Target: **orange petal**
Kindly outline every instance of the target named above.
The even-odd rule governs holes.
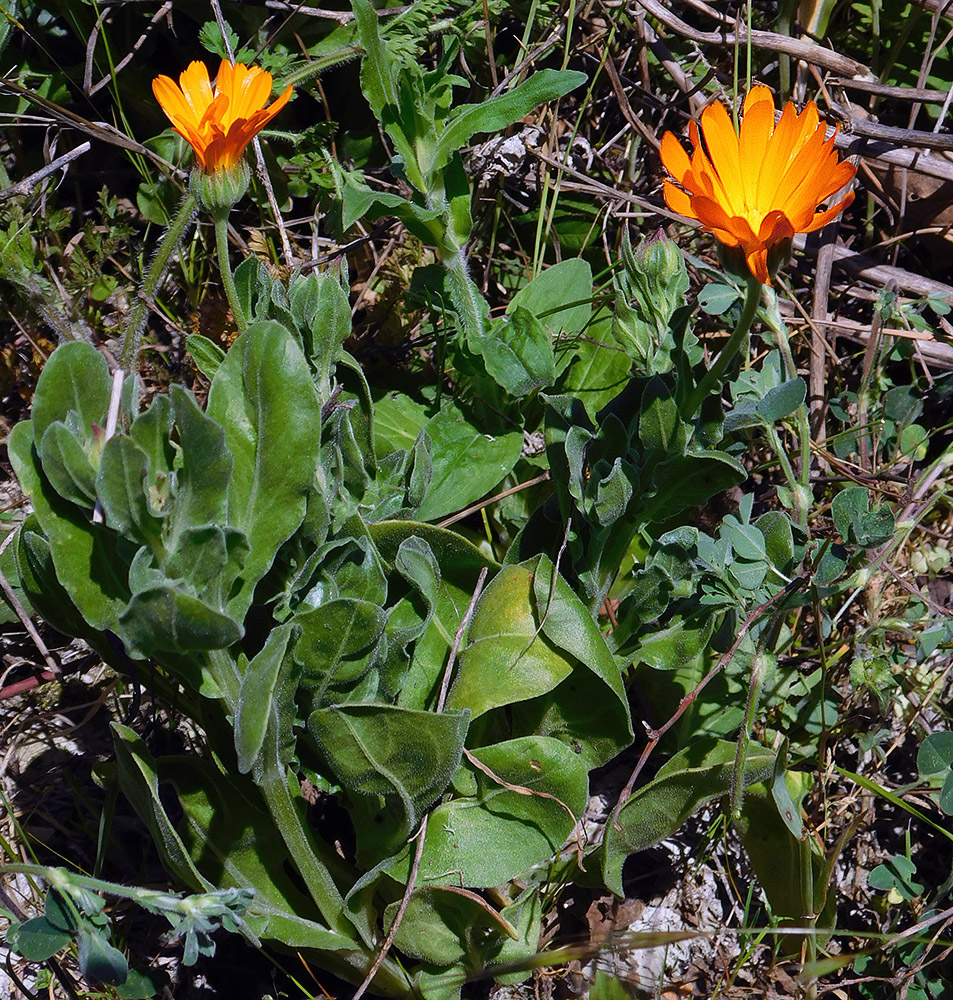
[[[774,204],[774,198],[789,163],[790,158],[800,134],[800,123],[793,104],[789,101],[785,106],[764,153],[758,180],[756,201],[759,206],[769,206]]]
[[[856,166],[847,162],[824,165],[823,171],[807,179],[787,201],[785,206],[788,214],[798,231],[807,231],[803,228],[810,223],[818,205],[826,200],[850,181],[856,173]]]
[[[773,103],[759,102],[752,104],[742,119],[739,144],[740,160],[745,179],[746,201],[749,208],[763,213],[771,209],[771,200],[762,201],[760,177],[775,124]]]
[[[812,221],[807,225],[798,229],[801,232],[810,232],[815,231],[821,228],[836,217],[839,213],[853,202],[855,194],[852,190],[838,203],[834,206],[824,211],[815,213]]]
[[[709,105],[702,114],[702,129],[708,149],[710,160],[724,187],[728,203],[723,207],[733,215],[742,215],[746,212],[745,192],[739,156],[739,140],[725,107],[720,102]]]
[[[776,207],[783,207],[795,194],[802,185],[809,185],[818,166],[823,164],[824,154],[823,150],[824,140],[824,132],[820,127],[808,139],[797,152],[791,160],[773,197],[772,204]]]
[[[670,175],[680,183],[684,184],[686,175],[691,173],[691,162],[683,147],[672,132],[668,131],[663,134],[660,149],[660,156],[663,165]]]
[[[746,96],[743,107],[743,115],[749,114],[752,109],[760,104],[766,104],[771,108],[772,116],[774,112],[774,98],[769,88],[762,83],[751,88]]]
[[[758,240],[766,247],[770,247],[781,240],[793,238],[795,229],[785,212],[778,210],[773,210],[763,219],[758,233]]]
[[[757,238],[745,218],[736,216],[729,216],[717,201],[701,196],[696,196],[692,201],[692,207],[696,216],[706,228],[723,231],[731,234],[735,241],[732,245],[746,245],[757,242]]]
[[[176,117],[193,120],[191,108],[180,89],[172,79],[167,76],[161,75],[152,80],[153,93],[164,112],[171,119]]]
[[[242,117],[248,117],[253,113],[264,108],[271,94],[273,81],[270,73],[259,70],[257,73],[251,72],[247,74],[240,87],[236,88],[243,111]]]
[[[692,200],[690,196],[666,179],[663,185],[664,196],[666,203],[671,210],[678,214],[689,218],[696,219],[697,217],[692,207]]]
[[[213,95],[207,67],[203,62],[193,61],[180,75],[179,82],[185,98],[192,110],[196,122],[200,121],[208,106],[212,103]]]
[[[770,284],[770,276],[767,263],[768,252],[766,248],[761,247],[746,253],[746,257],[749,268],[756,279],[763,284]]]

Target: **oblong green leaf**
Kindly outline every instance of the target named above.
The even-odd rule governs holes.
[[[216,610],[197,597],[171,585],[151,587],[135,594],[119,618],[115,629],[127,644],[131,655],[146,659],[158,652],[185,653],[197,650],[225,649],[242,638],[243,630],[238,621]]]
[[[457,109],[439,137],[428,164],[420,164],[427,171],[435,171],[443,168],[449,161],[451,154],[469,144],[472,137],[478,133],[497,132],[508,127],[529,113],[540,104],[560,97],[582,85],[587,79],[587,75],[579,71],[544,69],[534,74],[515,88],[479,104],[462,105]]]
[[[344,787],[353,794],[392,797],[399,800],[404,813],[404,838],[416,826],[424,812],[446,788],[460,762],[471,713],[451,711],[438,714],[381,704],[348,704],[313,711],[307,721],[308,731],[318,744],[334,775]]]
[[[460,656],[457,674],[447,702],[450,707],[471,709],[474,719],[494,708],[526,700],[550,691],[571,674],[574,660],[555,646],[541,628],[534,591],[534,571],[524,564],[504,567],[484,590],[474,613],[470,628],[468,645]]]
[[[288,330],[276,322],[252,323],[232,347],[212,382],[207,413],[224,428],[225,442],[235,461],[228,487],[228,522],[244,531],[250,546],[235,594],[229,602],[230,613],[241,620],[250,605],[255,586],[271,566],[278,548],[295,532],[305,516],[307,492],[314,480],[320,439],[320,405],[303,353]]]
[[[62,421],[54,421],[45,431],[38,450],[44,473],[53,487],[62,498],[82,507],[91,508],[96,501],[95,470],[80,442]]]
[[[75,427],[70,427],[86,438],[91,434],[93,423],[104,428],[111,392],[111,382],[108,365],[103,355],[84,340],[61,344],[49,357],[37,382],[32,405],[32,420],[35,440],[41,442],[48,427],[55,421],[69,422],[68,416],[72,411]]]
[[[296,631],[293,625],[287,624],[273,629],[260,652],[248,663],[243,674],[234,724],[235,744],[239,773],[248,773],[258,758],[264,743],[269,721],[275,709],[274,703],[281,673],[281,668],[291,640]]]
[[[603,844],[600,849],[605,886],[619,896],[624,895],[622,885],[622,866],[628,855],[644,850],[672,834],[702,805],[729,792],[733,778],[736,744],[727,741],[703,739],[690,746],[667,762],[655,779],[633,793],[618,814],[617,821],[608,823]],[[745,786],[768,779],[774,770],[775,755],[752,744],[744,765],[743,781]]]
[[[559,740],[532,735],[471,751],[475,758],[498,777],[515,786],[546,795],[522,794],[507,788],[467,761],[461,766],[473,793],[438,805],[430,815],[417,885],[432,883],[476,888],[500,885],[527,868],[546,860],[560,849],[575,825],[570,812],[578,818],[588,799],[588,777],[585,763]],[[409,867],[409,851],[387,871],[395,877],[406,881]]]
[[[125,562],[117,551],[118,537],[105,526],[94,524],[88,515],[60,497],[40,470],[38,457],[33,447],[32,428],[29,421],[23,421],[15,426],[8,439],[8,453],[19,483],[32,502],[35,516],[49,544],[50,555],[58,580],[86,621],[94,629],[112,629],[129,599]]]

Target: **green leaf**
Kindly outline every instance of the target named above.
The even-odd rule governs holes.
[[[794,558],[794,548],[792,522],[789,516],[783,511],[769,511],[756,520],[756,526],[764,538],[765,549],[770,563],[786,574],[790,568]]]
[[[116,996],[122,1000],[151,1000],[170,986],[170,981],[168,973],[161,969],[148,968],[140,970],[130,970],[124,983],[115,988]]]
[[[124,560],[117,550],[119,539],[105,526],[93,524],[87,514],[61,498],[40,471],[38,457],[33,446],[30,421],[23,421],[15,426],[8,439],[8,450],[12,466],[22,488],[32,501],[36,518],[47,540],[57,579],[89,625],[98,630],[114,628],[119,615],[129,599]]]
[[[510,923],[477,894],[455,886],[423,886],[413,892],[402,921],[397,930],[394,943],[404,954],[433,965],[448,966],[460,962],[486,940],[486,936],[515,938],[517,933]],[[385,909],[384,926],[389,930],[400,904],[398,900]]]
[[[361,89],[376,117],[380,119],[384,106],[388,104],[396,105],[397,101],[395,69],[390,54],[382,44],[379,33],[376,11],[368,0],[352,0],[352,8],[357,23],[361,45],[364,51],[361,70]]]
[[[622,897],[622,867],[627,856],[652,846],[672,834],[702,805],[729,792],[733,777],[736,749],[735,743],[702,738],[666,762],[655,779],[635,791],[620,810],[616,823],[607,823],[604,843],[601,849],[604,881],[611,891]],[[773,773],[774,755],[752,744],[744,765],[744,786],[767,779]]]
[[[78,958],[80,969],[85,979],[91,982],[101,982],[111,984],[118,984],[124,982],[128,973],[128,963],[124,955],[109,943],[105,935],[97,929],[87,926],[80,926],[78,933]]]
[[[468,635],[468,645],[460,655],[457,673],[448,701],[450,707],[471,709],[474,719],[492,709],[548,693],[572,673],[574,659],[555,646],[542,630],[534,587],[534,567],[522,564],[504,567],[483,591],[474,613]]]
[[[244,316],[251,322],[266,318],[274,284],[263,261],[254,255],[249,255],[235,269],[234,280],[237,294]]]
[[[330,399],[332,369],[340,355],[342,345],[351,333],[351,312],[347,294],[338,278],[331,274],[312,273],[307,275],[298,275],[292,281],[287,292],[290,311],[299,331],[304,335],[305,349],[318,374],[319,401],[322,406]]]
[[[385,395],[376,401],[374,409],[375,443],[377,458],[382,459],[397,450],[411,451],[414,447],[419,431],[425,427],[428,421],[426,407],[402,393],[394,392]]]
[[[560,97],[582,85],[588,79],[585,74],[577,71],[544,69],[514,88],[480,104],[463,105],[456,109],[439,138],[428,163],[420,164],[426,172],[437,172],[449,162],[451,154],[469,144],[472,137],[479,133],[491,133],[503,130],[528,114],[540,104]]]
[[[169,396],[156,395],[148,409],[136,417],[130,429],[130,436],[147,456],[149,468],[149,481],[145,484],[151,512],[158,516],[166,514],[171,502],[172,472],[175,459],[175,452],[171,443],[173,422]]]
[[[361,679],[372,664],[367,653],[372,653],[387,624],[387,616],[380,606],[369,601],[350,598],[340,598],[298,615],[293,619],[302,632],[294,650],[295,658],[304,666],[301,680],[302,696],[310,708],[324,707],[328,701],[339,701],[341,690]]]
[[[256,584],[270,568],[280,545],[300,526],[305,515],[307,492],[314,480],[319,448],[320,404],[301,350],[285,327],[271,321],[253,324],[239,337],[216,374],[209,394],[208,415],[223,427],[225,443],[235,462],[228,486],[228,522],[243,531],[250,546],[237,589],[229,601],[229,612],[241,621],[251,602]]]
[[[95,471],[81,443],[62,421],[55,421],[47,427],[38,450],[44,473],[57,493],[64,499],[84,508],[92,508],[96,499]]]
[[[224,360],[226,355],[220,347],[208,338],[199,334],[192,334],[186,338],[185,347],[193,362],[201,373],[211,380]]]
[[[717,451],[708,451],[695,455],[691,454],[665,460],[656,467],[655,476],[658,492],[646,502],[643,515],[646,522],[666,521],[687,507],[704,504],[716,494],[730,488],[745,479],[747,474],[743,466],[729,454]]]
[[[698,304],[703,311],[710,315],[721,315],[739,300],[739,292],[734,286],[726,284],[713,282],[703,286],[698,295],[697,300]]]
[[[468,785],[470,794],[439,804],[431,813],[417,883],[420,887],[430,882],[474,888],[499,885],[559,851],[574,826],[574,821],[561,802],[578,818],[587,801],[588,783],[585,763],[560,741],[533,735],[477,749],[471,753],[483,765],[504,781],[540,794],[528,795],[509,790],[466,760],[456,781]],[[387,872],[405,882],[407,878],[410,849]]]
[[[519,307],[525,308],[538,319],[549,332],[554,341],[559,334],[577,334],[583,331],[589,322],[592,312],[592,272],[588,261],[581,258],[570,258],[545,269],[513,296],[506,309],[507,314],[511,314]]]
[[[493,438],[484,434],[466,420],[456,408],[443,410],[428,421],[425,428],[431,442],[432,475],[424,501],[415,515],[420,521],[436,520],[473,503],[494,488],[511,472],[519,458],[522,445],[522,434],[516,430]]]
[[[586,337],[575,342],[572,346],[575,357],[561,385],[564,392],[581,400],[591,421],[596,423],[598,412],[628,385],[631,362],[628,354],[618,346],[611,328],[611,316],[602,309],[588,328]]]
[[[116,628],[128,646],[130,656],[148,659],[158,652],[186,654],[193,651],[223,649],[238,641],[244,633],[241,624],[231,617],[216,610],[194,595],[171,585],[153,586],[134,594],[127,607],[120,616]]]
[[[796,838],[782,818],[767,786],[758,781],[747,789],[740,817],[736,825],[750,863],[763,889],[773,916],[782,927],[804,927],[806,914],[817,915],[811,922],[812,936],[823,947],[834,925],[837,893],[824,883],[825,873],[830,873],[826,860],[811,838],[804,840]],[[786,954],[799,954],[805,935],[785,935],[780,942]],[[806,776],[795,774],[794,781],[803,781]]]
[[[150,483],[150,459],[131,437],[120,435],[110,439],[104,447],[96,480],[96,487],[108,526],[140,544],[145,544],[154,550],[161,548],[163,519],[156,516],[149,501],[147,490]]]
[[[423,635],[417,639],[411,663],[401,683],[398,702],[404,707],[420,709],[433,706],[455,633],[473,592],[480,570],[485,567],[493,574],[499,566],[467,539],[453,531],[410,521],[386,521],[370,525],[369,531],[384,560],[394,565],[404,544],[412,538],[427,545],[439,568],[433,591],[430,620]],[[421,585],[429,589],[429,585],[421,578]]]
[[[307,719],[307,727],[340,784],[352,794],[364,796],[381,796],[398,800],[404,817],[398,837],[404,841],[419,822],[425,810],[444,792],[460,762],[470,717],[469,711],[450,711],[439,714],[380,704],[353,704],[315,710]]]
[[[756,405],[757,412],[767,423],[774,423],[793,413],[803,404],[806,397],[806,384],[800,376],[796,377],[768,390]]]
[[[282,674],[281,670],[289,644],[298,631],[293,624],[289,623],[272,630],[263,647],[247,665],[242,676],[237,709],[235,715],[234,730],[238,769],[240,773],[248,773],[256,762],[263,747],[269,723],[276,709],[275,700]]]
[[[953,765],[953,732],[940,731],[932,733],[925,737],[917,753],[917,768],[921,776],[927,777],[943,773]]]
[[[518,305],[505,319],[494,322],[487,334],[467,336],[467,346],[474,352],[481,355],[488,374],[511,395],[518,397],[551,385],[556,377],[554,352],[546,328],[528,309]]]
[[[41,443],[48,426],[57,421],[65,421],[70,429],[84,438],[91,436],[93,424],[104,427],[111,393],[111,382],[108,366],[102,354],[85,341],[75,341],[61,345],[51,354],[42,371],[35,390],[32,406],[33,439]],[[71,412],[75,413],[72,425],[68,417]]]
[[[52,925],[45,916],[38,916],[21,923],[12,923],[7,931],[7,942],[14,951],[29,962],[44,962],[70,943],[72,939],[72,935]]]
[[[684,454],[688,438],[686,426],[680,417],[670,379],[654,375],[645,386],[641,402],[639,422],[639,436],[645,448],[657,451],[667,456],[680,455]]]
[[[882,544],[891,538],[895,525],[894,518],[888,507],[884,505],[873,511],[869,511],[869,496],[866,487],[855,486],[843,489],[834,498],[831,506],[836,530],[847,541],[866,548],[877,546]]]
[[[886,862],[875,867],[868,875],[868,882],[871,887],[886,892],[894,889],[906,900],[912,899],[924,891],[924,886],[913,880],[917,868],[913,861],[902,855],[897,855],[892,857]]]
[[[234,459],[222,428],[216,421],[202,412],[192,395],[180,387],[171,386],[170,396],[175,423],[178,429],[181,467],[176,469],[175,500],[168,530],[168,547],[175,549],[180,534],[189,528],[227,521],[227,503],[229,482],[233,471]]]
[[[601,766],[630,744],[633,736],[626,693],[619,669],[595,621],[564,578],[556,573],[551,561],[544,555],[538,558],[533,584],[537,615],[542,619],[542,633],[558,648],[571,655],[577,662],[572,676],[564,681],[537,707],[540,715],[534,731],[562,739],[586,760],[589,767]]]

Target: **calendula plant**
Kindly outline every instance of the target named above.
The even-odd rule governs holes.
[[[391,169],[401,190],[375,191],[356,173],[343,176],[343,221],[394,215],[435,252],[444,277],[435,285],[454,393],[373,393],[360,364],[344,347],[352,332],[346,268],[276,277],[253,256],[231,271],[225,238],[228,214],[249,181],[242,150],[288,101],[264,70],[222,62],[214,89],[203,64],[155,81],[155,96],[196,155],[191,188],[142,287],[148,299],[199,203],[214,215],[223,283],[240,334],[226,352],[200,333],[187,340],[194,362],[209,382],[206,404],[178,385],[144,403],[134,368],[145,314],[137,303],[128,327],[121,378],[89,342],[64,343],[51,355],[37,384],[31,416],[10,434],[9,457],[33,508],[14,541],[19,582],[40,616],[80,639],[190,719],[203,752],[157,757],[131,721],[113,724],[115,780],[151,832],[168,872],[192,897],[133,897],[181,925],[183,908],[193,915],[190,957],[220,925],[386,997],[454,998],[471,976],[525,977],[539,946],[545,912],[563,886],[577,879],[621,894],[624,859],[675,831],[699,806],[724,797],[779,922],[808,928],[809,948],[833,927],[833,858],[804,833],[800,809],[808,784],[794,765],[808,753],[802,736],[824,698],[823,679],[796,676],[781,664],[797,645],[789,614],[815,597],[852,587],[865,553],[892,534],[893,519],[846,489],[834,499],[833,516],[848,549],[810,537],[803,380],[796,372],[776,300],[764,293],[774,246],[833,217],[850,202],[815,210],[854,174],[824,141],[813,104],[798,117],[788,104],[776,128],[766,88],[750,91],[738,134],[721,104],[706,110],[691,160],[670,134],[662,142],[668,203],[744,253],[744,293],[732,274],[717,274],[735,330],[714,360],[696,337],[685,256],[670,239],[624,240],[612,285],[597,290],[585,259],[562,260],[523,285],[497,318],[469,273],[471,191],[459,151],[476,135],[496,132],[584,83],[580,72],[543,70],[480,104],[454,105],[453,44],[429,71],[383,40],[371,4],[354,0],[365,96],[395,151]],[[115,888],[32,867],[51,887],[44,915],[18,925],[11,943],[32,957],[68,938],[96,939],[122,979],[97,909],[82,892]],[[631,684],[671,704],[669,723],[655,730],[599,837],[586,841],[583,822],[592,774],[632,746]],[[777,454],[785,508],[756,514],[751,490],[708,532],[689,524],[688,511],[745,482],[747,437],[757,431]],[[539,489],[490,508],[498,530],[483,540],[453,518],[524,472],[532,461]],[[752,325],[760,315],[770,349],[756,368],[742,364]],[[649,782],[635,786],[648,756],[665,739],[670,756]],[[499,419],[474,415],[473,398],[491,403]],[[788,457],[781,433],[798,440],[799,455]]]

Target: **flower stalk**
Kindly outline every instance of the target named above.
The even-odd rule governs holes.
[[[221,278],[226,297],[237,327],[240,333],[244,331],[247,325],[247,318],[237,294],[237,290],[229,261],[227,224],[229,211],[221,209],[214,212],[214,223],[217,254]]]
[[[198,212],[198,201],[193,193],[187,192],[183,198],[175,216],[164,234],[156,254],[145,275],[136,302],[131,310],[122,341],[120,356],[120,364],[125,375],[131,377],[135,372],[149,305],[168,266],[172,255],[180,242],[187,227]]]
[[[682,408],[682,417],[690,420],[710,393],[719,386],[733,358],[748,341],[752,324],[762,297],[763,286],[758,278],[753,274],[749,274],[747,284],[745,299],[740,317],[727,343],[703,377],[686,399]]]

